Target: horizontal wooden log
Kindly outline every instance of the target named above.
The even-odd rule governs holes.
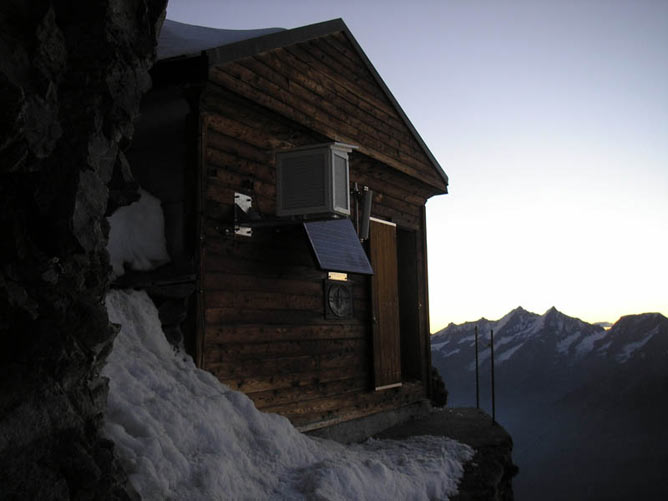
[[[371,114],[365,113],[358,107],[348,101],[334,89],[323,86],[321,82],[326,81],[320,74],[307,77],[304,72],[296,70],[290,65],[283,65],[275,53],[270,52],[239,61],[238,64],[250,71],[263,77],[273,83],[303,100],[324,111],[331,117],[356,129],[360,137],[368,137],[373,138],[393,148],[401,155],[406,156],[408,162],[414,161],[421,162],[420,158],[424,158],[424,152],[412,148],[414,140],[405,125],[402,134],[394,130],[385,122],[376,118]]]
[[[278,279],[273,277],[261,277],[238,274],[233,274],[214,272],[210,272],[205,275],[202,280],[202,287],[207,290],[228,290],[240,292],[251,291],[278,292],[289,294],[298,294],[317,295],[322,293],[323,289],[323,285],[321,280],[307,280],[294,277]]]
[[[299,356],[264,359],[254,359],[229,361],[221,359],[220,353],[205,350],[204,359],[206,368],[215,372],[220,379],[232,379],[236,380],[246,377],[266,377],[276,375],[287,375],[308,372],[327,370],[339,368],[349,370],[359,365],[367,363],[367,354],[355,352],[347,353],[329,353]]]
[[[241,158],[251,160],[257,164],[265,166],[273,164],[274,155],[272,150],[262,149],[254,145],[244,141],[240,130],[232,130],[223,128],[228,121],[223,117],[216,115],[211,115],[206,122],[209,127],[207,134],[207,145],[221,151],[225,151],[230,152]]]
[[[226,308],[207,309],[204,315],[207,329],[222,325],[238,325],[256,323],[263,323],[269,326],[278,325],[303,325],[320,324],[345,326],[350,325],[366,325],[370,320],[368,305],[362,302],[353,304],[353,317],[344,319],[324,319],[324,311],[320,312],[297,310],[293,311],[277,310],[261,310]]]
[[[409,215],[386,206],[380,205],[373,206],[371,216],[393,222],[398,225],[406,229],[417,231],[420,227],[420,218],[417,216]]]
[[[274,183],[269,183],[256,178],[251,173],[247,174],[243,174],[226,169],[222,166],[216,166],[216,170],[207,170],[207,175],[204,180],[205,184],[204,190],[207,197],[216,199],[224,203],[234,203],[233,199],[230,201],[216,194],[216,190],[220,189],[227,190],[232,189],[243,193],[250,192],[260,196],[275,199],[276,195],[276,187]]]
[[[436,187],[442,187],[444,183],[431,167],[426,168],[424,164],[418,164],[411,162],[402,163],[396,160],[398,152],[393,151],[381,142],[369,138],[364,142],[359,141],[359,132],[354,130],[347,124],[332,120],[321,111],[306,103],[300,101],[294,96],[284,91],[257,75],[253,75],[245,69],[231,63],[222,68],[214,68],[210,76],[215,82],[248,98],[253,99],[279,113],[333,139],[351,143],[360,143],[360,152],[379,159],[388,165],[411,176],[421,180]]]
[[[355,138],[361,149],[368,148],[391,159],[400,159],[402,170],[409,169],[416,173],[421,172],[419,177],[427,179],[437,177],[431,164],[422,153],[423,161],[414,157],[408,143],[401,142],[388,135],[383,131],[375,129],[356,119],[353,111],[346,113],[344,104],[338,100],[332,103],[333,96],[327,96],[327,99],[319,97],[294,81],[290,81],[290,85],[284,84],[285,79],[273,71],[265,65],[254,63],[251,58],[224,65],[220,71],[244,84],[237,89],[243,89],[256,95],[261,95],[270,100],[279,100],[282,106],[297,114],[305,113],[319,124],[320,131],[324,126],[330,133],[334,130],[336,134],[342,134],[351,139]],[[217,77],[221,75],[216,71]]]
[[[352,82],[370,98],[374,98],[379,107],[384,106],[389,108],[389,101],[379,86],[377,85],[368,69],[359,59],[356,55],[351,58],[342,57],[333,50],[331,46],[321,40],[319,41],[311,41],[303,44],[299,44],[297,47],[302,48],[312,56],[315,60],[320,61],[330,67],[330,73],[345,73],[349,81]]]
[[[248,393],[248,395],[253,401],[258,409],[269,408],[279,405],[288,405],[296,401],[310,400],[318,398],[326,398],[331,395],[354,392],[361,392],[369,389],[369,381],[364,378],[348,378],[346,379],[329,382],[319,382],[315,384],[297,387],[293,387]]]
[[[392,143],[389,137],[379,138],[375,131],[371,130],[360,123],[352,116],[347,114],[333,103],[319,98],[309,90],[295,82],[291,81],[289,86],[280,82],[283,78],[261,63],[254,63],[253,58],[225,65],[224,70],[227,74],[247,83],[252,81],[254,90],[268,96],[274,96],[291,109],[307,114],[323,124],[330,124],[335,125],[336,129],[350,138],[359,138],[358,142],[367,144],[377,150],[393,156],[399,156],[398,142]]]
[[[294,294],[289,294],[281,292],[246,291],[224,290],[213,290],[204,292],[204,300],[205,308],[231,308],[261,310],[313,311],[318,312],[324,311],[324,295],[322,291],[318,294],[314,295]]]
[[[326,142],[328,138],[294,121],[275,113],[270,112],[267,108],[259,105],[253,101],[211,82],[206,88],[202,100],[202,104],[208,113],[214,113],[226,117],[255,130],[268,138],[279,141],[281,146],[274,149],[284,149]]]
[[[378,99],[351,80],[346,78],[339,72],[333,70],[323,62],[315,59],[300,46],[298,45],[276,50],[277,57],[284,61],[284,65],[294,69],[297,74],[302,75],[301,78],[309,81],[308,85],[320,85],[325,89],[338,95],[352,105],[355,106],[365,114],[373,117],[377,120],[384,122],[396,137],[402,137],[406,132],[405,126],[387,101]]]
[[[283,341],[279,340],[273,340],[266,342],[239,342],[235,343],[223,341],[214,343],[210,338],[206,338],[206,351],[217,354],[216,359],[225,360],[234,363],[239,361],[259,359],[265,360],[290,356],[316,356],[326,354],[342,355],[357,352],[364,352],[368,349],[369,341],[362,338],[317,340],[307,339]]]
[[[306,339],[317,340],[360,339],[369,339],[368,326],[362,325],[347,325],[315,324],[306,326],[282,325],[269,326],[264,324],[246,324],[248,325],[225,326],[211,326],[206,333],[206,343],[219,343],[223,342],[236,343],[246,342],[251,343],[260,343],[280,340],[281,341],[302,340]]]
[[[370,180],[361,184],[375,184],[378,191],[385,192],[396,197],[401,197],[403,192],[403,198],[415,205],[424,205],[425,201],[436,192],[433,187],[419,180],[392,169],[388,169],[387,165],[373,158],[353,152],[350,159],[351,169],[351,178],[357,176]]]
[[[315,278],[308,279],[303,277],[293,276],[279,278],[244,274],[213,272],[206,273],[202,280],[202,288],[206,291],[256,292],[316,296],[322,296],[324,287],[321,275],[310,275]],[[355,280],[351,278],[349,282],[352,288],[353,298],[364,299],[369,296],[367,280]]]
[[[288,267],[292,266],[318,268],[303,228],[299,227],[288,235],[267,231],[262,235],[263,231],[255,231],[252,238],[224,238],[220,231],[220,225],[224,223],[207,219],[204,223],[203,233],[211,241],[207,241],[207,254],[237,259],[241,261],[256,261],[268,264],[276,264]],[[269,238],[264,238],[267,233]]]
[[[354,367],[335,368],[327,370],[307,371],[289,374],[274,374],[261,377],[254,375],[233,378],[223,372],[218,372],[214,369],[209,370],[226,385],[235,390],[242,391],[248,394],[258,392],[288,388],[296,388],[323,383],[335,382],[350,379],[357,379],[363,381],[366,388],[371,388],[371,375],[366,365],[361,365]]]
[[[203,257],[203,267],[206,273],[212,272],[225,273],[249,274],[266,277],[287,278],[298,276],[305,279],[325,279],[326,273],[318,269],[316,263],[313,261],[308,262],[304,261],[304,265],[300,266],[293,264],[287,265],[280,262],[264,262],[258,259],[242,259],[232,256],[210,253],[205,249]]]
[[[262,408],[264,412],[276,412],[289,418],[294,424],[299,425],[333,418],[337,415],[359,412],[363,415],[391,409],[421,401],[425,396],[425,392],[421,385],[405,385],[398,388],[382,391],[351,392],[332,397],[318,398],[311,400],[303,400],[284,405],[280,405]]]

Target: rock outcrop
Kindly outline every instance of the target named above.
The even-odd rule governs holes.
[[[466,444],[473,448],[475,452],[474,457],[464,465],[464,473],[458,485],[458,494],[452,497],[452,501],[513,501],[512,479],[519,472],[512,459],[513,442],[511,436],[497,423],[493,422],[491,417],[481,410],[474,408],[443,408],[434,410],[429,416],[392,427],[376,435],[376,438],[402,439],[408,437],[422,435],[445,436]]]
[[[106,214],[112,184],[111,205],[121,203],[129,170],[122,151],[128,146],[141,97],[150,84],[148,74],[155,48],[156,34],[167,0],[107,0],[74,2],[5,0],[0,8],[0,481],[1,499],[127,499],[132,494],[113,454],[113,445],[98,435],[106,398],[106,383],[98,374],[117,331],[110,325],[101,299],[107,286],[109,265],[106,250]]]

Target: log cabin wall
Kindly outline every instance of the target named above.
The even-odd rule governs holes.
[[[442,181],[364,65],[356,59],[343,34],[334,34],[320,39],[270,51],[212,68],[201,98],[201,238],[199,364],[234,389],[246,392],[261,410],[281,413],[305,429],[331,424],[421,401],[427,396],[429,364],[424,355],[428,337],[423,208],[427,197],[443,191]],[[373,216],[396,223],[401,235],[397,243],[404,262],[412,262],[411,292],[400,298],[402,333],[409,341],[401,347],[409,352],[403,387],[374,392],[371,335],[371,301],[369,276],[348,274],[353,293],[353,317],[346,319],[327,319],[324,313],[324,283],[326,272],[319,270],[301,224],[255,229],[252,237],[235,236],[231,226],[235,191],[252,196],[254,208],[266,216],[273,216],[276,202],[275,152],[335,140],[360,145],[350,160],[350,181],[374,190]]]

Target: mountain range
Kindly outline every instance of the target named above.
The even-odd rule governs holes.
[[[517,500],[549,499],[668,499],[668,393],[668,319],[657,312],[624,316],[607,329],[566,315],[552,307],[541,316],[518,307],[499,320],[482,319],[458,325],[451,324],[431,337],[432,364],[439,370],[449,392],[449,406],[476,406],[475,373],[475,327],[478,331],[480,406],[491,413],[490,331],[494,331],[494,354],[496,418],[512,435],[515,445],[513,456],[521,471],[513,483]]]

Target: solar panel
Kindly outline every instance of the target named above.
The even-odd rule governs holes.
[[[373,270],[352,224],[348,218],[309,222],[303,223],[321,269],[332,271],[373,275]]]

